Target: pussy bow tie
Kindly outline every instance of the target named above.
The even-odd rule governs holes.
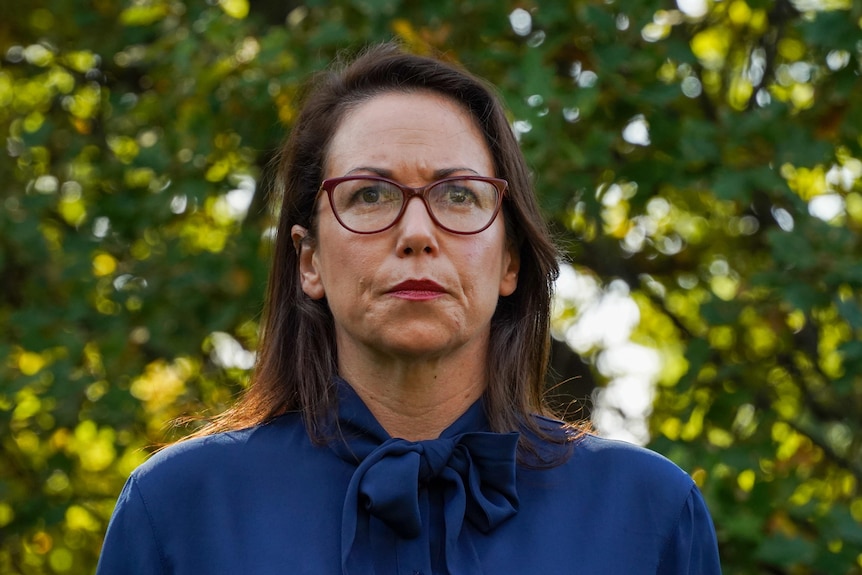
[[[343,575],[371,575],[374,571],[371,517],[379,519],[403,539],[414,540],[427,533],[420,507],[420,488],[435,480],[442,490],[445,564],[449,573],[467,574],[482,573],[470,536],[465,531],[465,519],[483,533],[487,533],[517,513],[518,503],[515,476],[518,433],[467,432],[431,440],[415,442],[394,438],[374,441],[376,428],[371,435],[355,436],[335,450],[344,458],[351,456],[361,460],[349,483],[343,507],[341,552]],[[421,553],[409,543],[398,548],[407,556],[399,557],[399,563],[409,562],[416,571],[430,575],[431,569],[427,552]],[[481,404],[470,409],[481,409]]]

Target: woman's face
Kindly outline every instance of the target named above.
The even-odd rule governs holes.
[[[302,289],[312,299],[326,298],[334,318],[340,362],[359,354],[398,359],[430,359],[458,353],[478,354],[484,361],[491,320],[499,297],[511,294],[517,286],[518,254],[507,242],[502,215],[498,215],[492,225],[476,235],[457,235],[436,227],[420,198],[411,198],[402,217],[392,228],[370,235],[355,234],[341,226],[334,216],[326,193],[317,200],[317,237],[301,242],[306,230],[296,225],[293,229],[293,240],[301,247],[300,266]],[[424,186],[446,176],[469,175],[494,176],[492,158],[479,129],[470,115],[455,102],[433,93],[388,93],[371,98],[350,112],[338,127],[328,151],[325,178],[349,175],[380,175],[412,187]]]

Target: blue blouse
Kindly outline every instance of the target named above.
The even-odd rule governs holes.
[[[515,464],[518,433],[491,433],[480,400],[437,439],[417,442],[391,438],[349,386],[340,382],[337,428],[342,437],[322,446],[312,444],[299,414],[287,414],[263,426],[186,441],[161,451],[133,472],[122,492],[107,531],[96,575],[301,574],[387,575],[478,574],[615,574],[720,575],[715,533],[703,499],[690,477],[662,456],[636,446],[586,435],[573,442],[569,459],[553,468],[535,468]]]

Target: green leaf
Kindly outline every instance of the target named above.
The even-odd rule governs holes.
[[[814,560],[817,554],[817,544],[801,538],[791,538],[779,535],[774,535],[764,540],[759,546],[755,555],[757,559],[769,563],[782,566],[789,566],[800,563],[808,563]]]

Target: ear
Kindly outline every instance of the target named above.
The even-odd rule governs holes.
[[[294,246],[297,252],[301,285],[303,292],[311,298],[316,300],[321,299],[325,296],[325,292],[316,256],[316,251],[317,245],[309,235],[307,229],[298,225],[294,225],[291,229],[291,235]]]
[[[507,247],[504,254],[502,274],[499,291],[499,296],[508,296],[512,294],[517,287],[518,279],[518,275],[520,267],[520,257],[519,250],[509,242],[507,242]]]

